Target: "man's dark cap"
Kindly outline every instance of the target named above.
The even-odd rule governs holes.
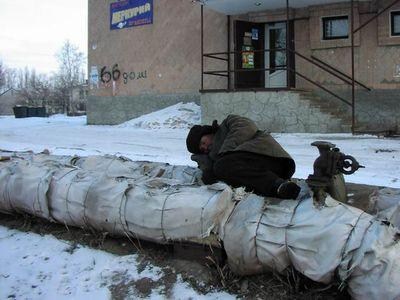
[[[187,147],[188,151],[194,154],[200,154],[201,152],[199,147],[200,141],[203,135],[211,134],[215,132],[213,132],[213,127],[208,125],[200,126],[202,125],[194,125],[190,130],[187,137],[186,142]]]

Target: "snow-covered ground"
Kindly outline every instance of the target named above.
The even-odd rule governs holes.
[[[105,154],[112,154],[125,156],[134,160],[143,160],[163,162],[174,164],[196,166],[186,149],[185,139],[191,125],[200,123],[200,108],[193,103],[183,104],[181,103],[148,115],[137,118],[116,126],[86,126],[86,117],[66,117],[62,115],[57,115],[47,118],[36,118],[16,119],[10,116],[0,117],[0,149],[7,150],[24,151],[31,150],[37,153],[47,148],[51,154],[66,155],[79,155],[83,156]],[[400,188],[400,139],[381,138],[369,135],[353,136],[349,134],[272,134],[296,161],[297,167],[294,177],[305,178],[313,171],[312,166],[314,161],[318,156],[318,149],[309,145],[314,141],[319,140],[330,141],[340,148],[343,153],[354,156],[365,168],[346,178],[346,182],[360,183]]]
[[[178,104],[160,111],[132,120],[117,126],[86,126],[86,117],[68,117],[57,115],[46,118],[36,118],[16,119],[10,116],[0,117],[0,149],[10,151],[29,151],[40,152],[47,148],[54,155],[89,155],[110,154],[121,155],[132,159],[165,162],[174,164],[195,166],[186,150],[185,141],[188,130],[192,125],[200,122],[200,108],[192,103],[187,104]],[[123,280],[139,280],[146,277],[156,281],[162,274],[163,270],[151,266],[140,272],[137,267],[137,257],[133,255],[121,257],[81,246],[73,251],[67,251],[72,245],[49,236],[42,236],[32,233],[23,233],[0,226],[0,299],[12,298],[21,299],[84,299],[88,298],[105,299],[110,298],[109,286],[115,283],[115,274],[124,274]],[[400,188],[400,139],[380,138],[368,135],[354,136],[347,134],[272,134],[295,159],[297,166],[295,177],[306,178],[312,171],[313,162],[318,155],[317,149],[309,145],[316,140],[323,140],[332,142],[346,154],[354,156],[365,168],[346,178],[347,182],[359,183]],[[206,299],[229,298],[234,297],[225,293],[210,293],[206,296],[201,296],[179,278],[173,289],[173,298],[177,299],[202,298]],[[164,299],[161,289],[154,289],[149,298],[156,299]],[[127,299],[136,298],[134,289],[127,294]]]
[[[122,283],[137,282],[144,280],[151,283],[157,283],[164,275],[164,271],[157,267],[150,265],[141,270],[137,267],[139,260],[137,255],[116,256],[106,252],[92,249],[82,246],[76,246],[68,242],[60,241],[49,235],[41,236],[37,234],[20,232],[0,226],[0,299],[47,299],[51,300],[58,299],[111,299],[110,286],[115,286]],[[205,295],[200,295],[181,279],[178,274],[178,278],[172,289],[168,298],[177,299],[232,299],[235,297],[223,292],[215,292]],[[152,299],[166,299],[163,285],[156,286],[148,297]],[[125,294],[125,299],[137,299],[138,293],[132,286]]]

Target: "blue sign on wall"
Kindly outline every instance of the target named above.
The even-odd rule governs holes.
[[[153,23],[153,0],[124,0],[116,2],[110,4],[110,28],[111,30],[143,25]]]

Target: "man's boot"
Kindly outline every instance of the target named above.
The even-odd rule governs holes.
[[[283,199],[296,199],[300,192],[301,188],[295,183],[287,180],[280,184],[277,189],[277,197]]]

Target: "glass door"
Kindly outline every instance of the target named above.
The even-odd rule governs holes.
[[[278,87],[287,87],[287,70],[283,68],[287,68],[286,45],[286,22],[277,22],[275,23],[269,23],[265,24],[265,48],[271,50],[268,52],[266,52],[265,67],[266,69],[270,69],[265,71],[265,87],[269,88]]]

